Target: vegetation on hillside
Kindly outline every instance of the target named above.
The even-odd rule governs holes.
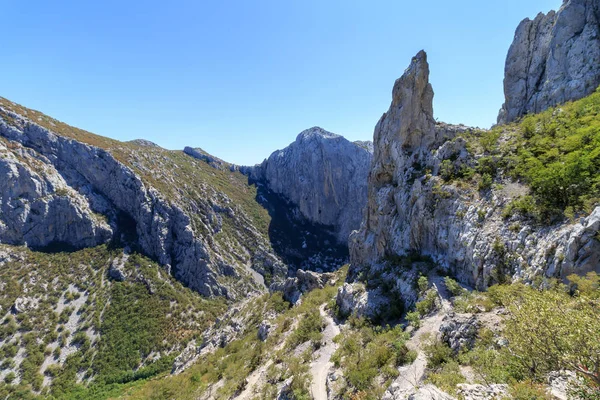
[[[496,180],[501,185],[506,178],[524,183],[530,188],[530,193],[514,199],[505,212],[506,218],[516,212],[546,224],[564,216],[571,218],[581,214],[588,214],[600,200],[600,89],[588,97],[547,110],[538,114],[525,116],[519,123],[494,127],[491,131],[467,131],[460,136],[467,140],[468,148],[476,157],[476,165],[472,168],[465,166],[453,169],[446,167],[443,171],[445,180],[474,180],[481,190],[488,190]]]
[[[4,289],[0,293],[0,307],[8,312],[2,317],[0,328],[1,373],[4,381],[0,386],[0,397],[28,398],[37,393],[55,398],[92,398],[111,391],[116,384],[148,378],[171,368],[173,357],[191,339],[200,335],[226,309],[224,299],[208,300],[186,288],[169,276],[155,263],[140,255],[132,254],[122,266],[128,278],[122,282],[111,280],[107,273],[112,261],[122,259],[123,251],[102,246],[69,253],[40,253],[17,247],[3,246],[0,250],[10,251],[13,260],[5,263],[0,270],[0,281],[4,283]],[[13,312],[16,299],[32,299],[37,306],[18,313]],[[21,354],[26,357],[19,362]]]
[[[508,383],[513,398],[544,399],[549,398],[544,388],[549,372],[565,370],[576,372],[581,380],[572,382],[570,390],[577,393],[583,399],[596,399],[600,394],[600,290],[600,277],[593,272],[584,277],[570,275],[568,286],[551,279],[543,282],[537,287],[518,283],[492,286],[484,293],[460,291],[453,300],[456,311],[486,312],[498,307],[504,308],[501,326],[495,332],[483,326],[478,335],[475,346],[470,350],[456,354],[444,343],[432,337],[425,347],[429,368],[428,381],[450,393],[456,394],[456,384],[466,381],[460,370],[460,365],[471,367],[477,382],[484,384]]]

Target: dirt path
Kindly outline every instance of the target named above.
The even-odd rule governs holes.
[[[310,369],[313,378],[311,384],[311,393],[314,400],[327,400],[327,389],[326,384],[327,376],[333,364],[330,360],[333,354],[337,348],[337,344],[333,342],[333,338],[340,333],[340,329],[333,319],[325,312],[325,304],[323,304],[319,310],[327,325],[323,332],[323,337],[322,341],[324,344],[317,352],[315,361],[311,362]]]
[[[239,395],[234,398],[237,400],[250,400],[256,398],[261,388],[266,383],[266,376],[268,368],[273,364],[273,360],[270,359],[260,367],[252,372],[246,379],[246,387]],[[272,351],[273,354],[282,349],[286,343],[286,339],[289,335],[298,326],[298,320],[296,319],[292,324],[291,328],[288,331],[284,338]]]
[[[258,395],[258,391],[262,385],[266,380],[266,373],[268,369],[272,364],[272,360],[268,360],[264,365],[254,371],[247,377],[246,382],[246,387],[239,396],[235,397],[236,400],[249,400],[254,398]]]
[[[250,264],[244,264],[245,269],[250,275],[256,283],[261,289],[262,290],[266,290],[268,289],[265,283],[264,278],[262,275],[252,268]]]
[[[426,370],[427,360],[425,355],[421,348],[423,344],[425,335],[430,334],[437,334],[444,318],[452,309],[450,300],[451,295],[447,289],[443,277],[435,276],[429,276],[429,280],[438,292],[441,308],[435,313],[421,321],[421,326],[407,342],[406,344],[408,348],[417,352],[418,356],[412,364],[405,366],[399,368],[399,375],[392,384],[394,387],[394,398],[402,398],[401,395],[409,396],[419,385],[423,378]]]

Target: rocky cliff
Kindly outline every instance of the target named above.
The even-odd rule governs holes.
[[[271,191],[284,197],[299,210],[300,214],[310,221],[318,224],[332,227],[333,232],[339,243],[345,244],[351,231],[359,227],[366,198],[366,183],[373,150],[368,142],[353,143],[341,136],[325,131],[317,126],[304,131],[297,136],[296,141],[284,149],[276,151],[260,165],[251,170],[252,179],[264,183]]]
[[[581,272],[600,269],[600,242],[594,238],[600,226],[600,207],[573,223],[568,220],[545,226],[526,219],[508,219],[503,212],[511,201],[528,192],[528,188],[500,170],[494,172],[495,184],[482,185],[473,174],[490,156],[502,159],[501,153],[478,146],[476,137],[495,140],[493,147],[503,143],[512,148],[510,130],[499,132],[475,131],[465,127],[434,123],[432,106],[433,92],[428,80],[429,70],[426,54],[420,51],[414,58],[402,77],[394,84],[390,108],[377,123],[374,134],[374,156],[369,181],[367,210],[360,230],[350,237],[351,279],[364,279],[385,273],[397,292],[404,294],[414,278],[402,279],[400,258],[415,255],[428,260],[465,283],[481,289],[504,279],[524,278],[531,279],[535,274],[562,277],[574,271]]]
[[[268,214],[256,201],[255,191],[241,174],[225,171],[216,176],[213,169],[180,153],[157,148],[113,141],[70,127],[34,111],[25,109],[3,99],[0,108],[0,149],[4,155],[0,163],[0,171],[2,175],[0,241],[13,244],[25,244],[31,247],[62,245],[62,249],[88,247],[114,240],[124,240],[159,262],[170,273],[186,285],[207,296],[224,295],[236,297],[244,286],[261,286],[251,276],[256,271],[274,278],[286,276],[286,269],[271,248],[267,234]]]
[[[505,103],[499,113],[498,123],[511,122],[528,113],[536,113],[558,104],[584,97],[592,93],[600,84],[600,4],[595,0],[565,0],[558,12],[552,11],[545,15],[541,13],[533,20],[525,19],[518,26],[506,60],[504,85]]]

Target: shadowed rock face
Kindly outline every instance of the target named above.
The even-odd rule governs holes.
[[[351,231],[359,228],[367,196],[367,180],[372,154],[370,142],[353,143],[338,135],[326,131],[315,126],[299,134],[295,142],[284,149],[276,151],[260,165],[253,168],[250,173],[252,179],[265,183],[269,190],[286,198],[298,209],[301,214],[311,222],[331,227],[338,242],[345,245]]]
[[[516,31],[514,40],[510,48],[506,59],[504,84],[505,102],[498,116],[498,123],[511,122],[528,113],[538,113],[552,106],[584,97],[592,93],[600,84],[600,5],[597,0],[566,0],[558,12],[551,11],[547,14],[540,13],[534,20],[526,19],[521,22]]]

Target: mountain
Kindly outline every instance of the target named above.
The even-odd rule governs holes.
[[[121,142],[89,133],[0,97],[0,398],[14,399],[387,399],[595,399],[600,389],[600,88],[596,88],[598,5],[595,1],[567,0],[559,11],[521,22],[507,58],[504,105],[497,125],[488,130],[435,121],[427,54],[421,50],[393,86],[390,105],[375,126],[373,142],[352,142],[316,126],[300,133],[293,143],[254,166],[233,165],[195,146],[172,152],[143,139]]]
[[[547,14],[540,13],[534,20],[526,19],[519,24],[506,59],[504,84],[505,102],[498,116],[498,123],[512,122],[528,113],[538,113],[550,107],[569,101],[579,99],[593,93],[600,83],[600,6],[596,0],[565,0],[558,12],[552,11]]]
[[[42,114],[2,99],[0,103],[0,135],[15,159],[26,157],[32,160],[30,164],[20,163],[21,172],[8,174],[24,189],[3,193],[2,201],[9,229],[4,235],[12,239],[6,243],[38,247],[51,246],[59,249],[80,248],[84,245],[96,245],[126,238],[125,244],[133,246],[157,261],[172,275],[189,287],[206,296],[225,295],[233,298],[238,296],[242,287],[258,285],[249,275],[249,267],[274,277],[286,277],[286,268],[273,252],[268,239],[269,214],[255,201],[256,191],[247,182],[244,176],[236,172],[218,171],[178,151],[170,151],[133,142],[124,143],[97,136],[71,127]],[[36,229],[56,233],[35,240]],[[64,220],[48,218],[59,212]]]
[[[513,126],[486,131],[435,123],[432,111],[433,91],[428,81],[429,69],[425,52],[420,52],[414,58],[403,76],[395,82],[390,108],[376,125],[374,142],[375,150],[369,182],[369,196],[366,218],[360,230],[351,236],[351,276],[357,276],[364,266],[368,274],[394,264],[397,258],[414,254],[431,259],[437,266],[466,284],[481,290],[492,284],[519,278],[533,279],[535,275],[565,277],[573,272],[584,273],[597,269],[600,256],[600,243],[594,238],[600,223],[600,207],[582,205],[574,210],[580,218],[566,219],[561,210],[544,209],[546,202],[555,200],[546,191],[555,190],[550,182],[537,182],[536,167],[516,149],[527,144],[526,134]],[[531,217],[533,209],[521,215],[516,211],[524,201],[530,202],[540,218],[550,218],[544,222]],[[597,192],[592,184],[584,188],[582,184],[579,190],[587,191],[586,195],[596,196]],[[572,132],[564,128],[557,136],[570,141]],[[562,149],[565,157],[584,148],[575,147]],[[578,199],[567,199],[556,207],[575,205]],[[589,172],[592,176],[598,172],[593,166]],[[540,215],[557,211],[560,215]],[[565,117],[572,111],[564,109]]]
[[[0,308],[5,313],[0,331],[1,379],[7,382],[8,397],[38,394],[65,397],[78,390],[134,381],[172,369],[177,357],[193,342],[205,349],[205,341],[212,342],[231,327],[218,321],[226,316],[226,309],[253,302],[269,289],[305,281],[303,291],[315,288],[312,275],[296,269],[337,270],[347,258],[347,243],[337,241],[334,226],[308,220],[286,196],[272,192],[261,178],[247,176],[257,173],[252,168],[234,166],[198,149],[186,148],[183,152],[167,150],[143,139],[123,143],[81,130],[0,97],[0,266],[2,277]],[[366,174],[368,167],[368,144],[355,145],[336,135],[321,157],[308,162],[307,170],[330,168],[328,173],[336,173],[341,161]],[[229,333],[218,341],[224,345],[238,337]],[[337,182],[322,190],[341,190],[343,186]],[[298,145],[298,153],[310,154],[301,147],[314,145],[309,142]],[[356,184],[357,178],[345,176],[350,184]]]
[[[254,180],[265,183],[271,191],[284,197],[294,204],[302,215],[310,221],[323,225],[330,226],[339,243],[346,244],[351,231],[359,228],[366,199],[366,183],[372,156],[372,145],[368,142],[351,142],[343,137],[324,130],[317,126],[299,133],[294,143],[283,149],[275,152],[259,166],[254,167],[250,175]]]

